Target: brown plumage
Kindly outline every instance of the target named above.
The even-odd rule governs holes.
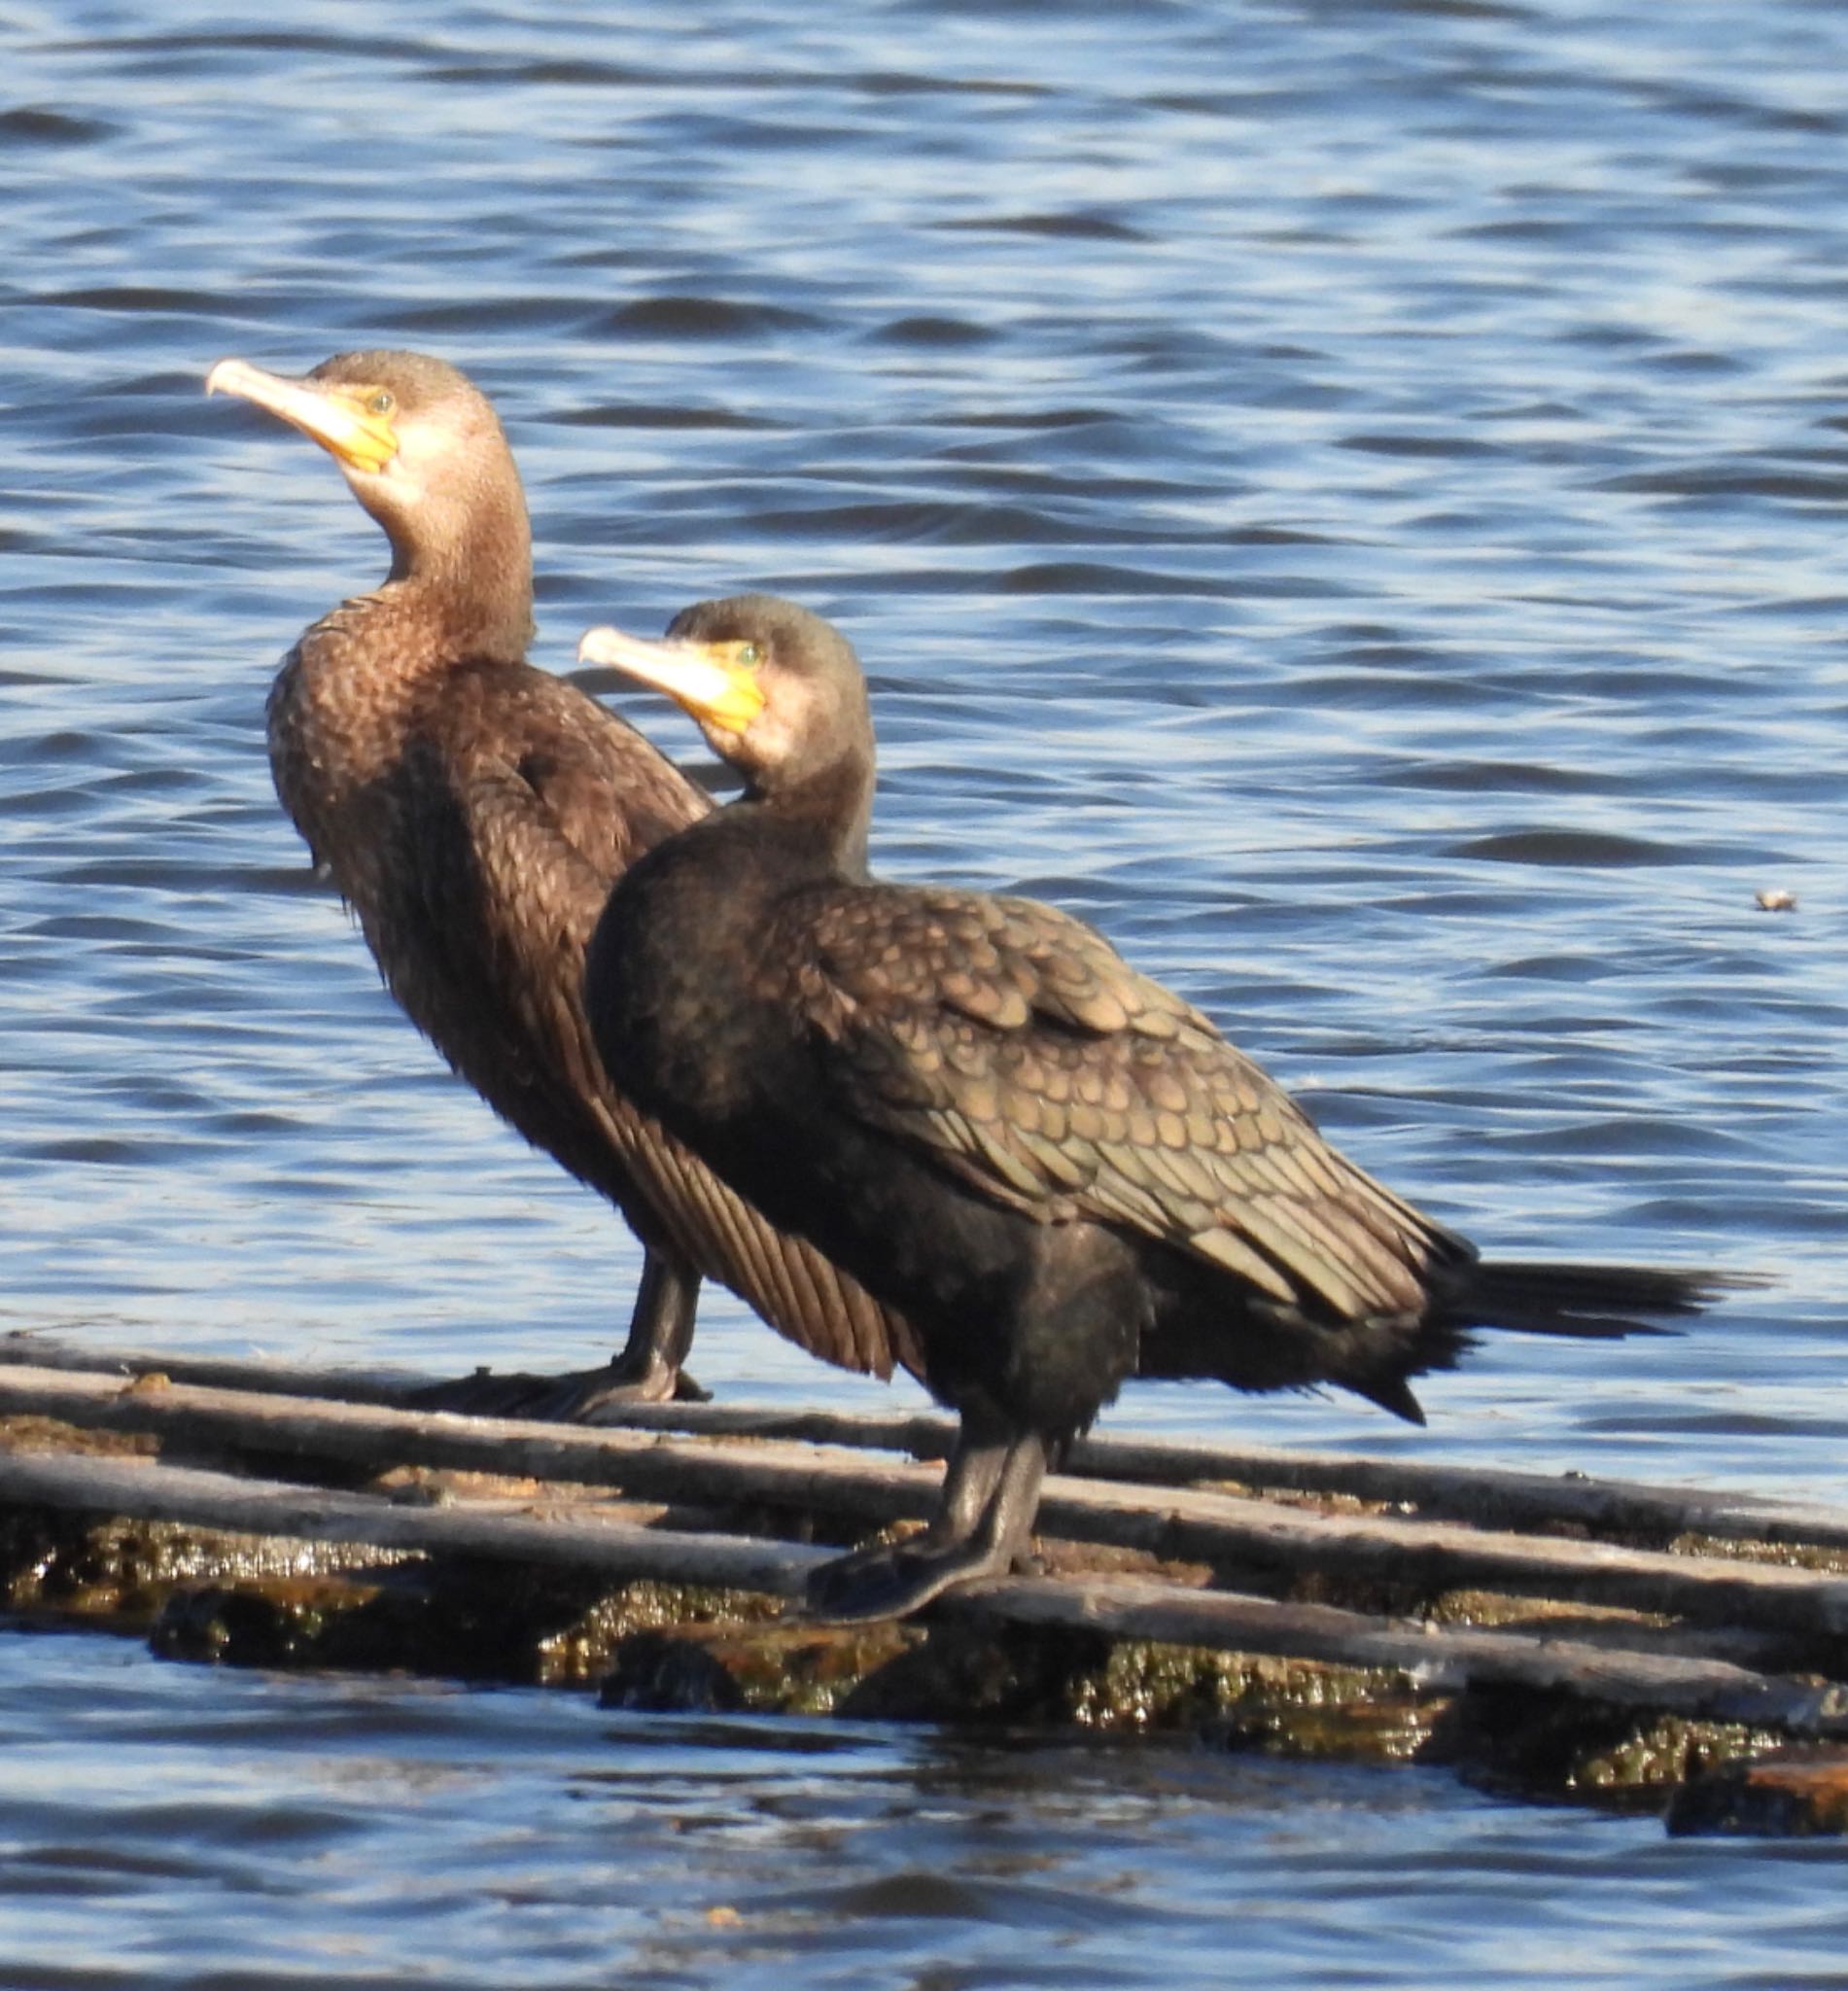
[[[808,1238],[914,1325],[927,1386],[962,1418],[939,1511],[923,1538],[844,1557],[819,1572],[810,1595],[830,1617],[864,1618],[912,1609],[953,1583],[1004,1570],[1026,1550],[1047,1460],[1133,1377],[1212,1378],[1248,1390],[1336,1383],[1420,1419],[1409,1378],[1454,1363],[1479,1326],[1602,1338],[1701,1309],[1727,1280],[1707,1273],[1599,1265],[1484,1264],[1467,1240],[1415,1209],[1329,1146],[1300,1108],[1198,1010],[1129,966],[1098,933],[1056,908],[1020,898],[873,881],[864,864],[874,749],[862,674],[839,632],[791,604],[750,595],[686,611],[660,644],[594,630],[579,653],[669,690],[747,779],[745,797],[661,843],[625,872],[590,947],[586,998],[600,1048],[615,1079],[779,1225]]]
[[[531,537],[518,474],[492,405],[457,369],[425,355],[371,351],[334,357],[301,379],[284,379],[234,360],[214,367],[207,387],[254,401],[323,443],[392,543],[391,574],[381,586],[340,604],[307,630],[286,659],[268,701],[269,750],[279,797],[356,916],[394,997],[450,1063],[513,1128],[620,1207],[647,1249],[628,1345],[615,1363],[573,1379],[495,1378],[447,1387],[433,1399],[458,1407],[584,1416],[610,1397],[672,1395],[690,1341],[699,1277],[719,1278],[796,1343],[830,1361],[883,1375],[911,1352],[906,1328],[804,1242],[781,1235],[610,1086],[591,1041],[580,996],[584,949],[613,881],[645,849],[709,812],[707,797],[632,728],[575,686],[523,661],[532,629]]]

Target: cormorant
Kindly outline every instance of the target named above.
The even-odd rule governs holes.
[[[646,1247],[627,1345],[613,1364],[568,1379],[484,1377],[426,1393],[425,1402],[504,1413],[585,1416],[607,1400],[673,1396],[691,1339],[699,1277],[717,1277],[804,1348],[843,1365],[883,1374],[910,1354],[907,1331],[805,1242],[780,1235],[607,1082],[580,1002],[584,948],[612,883],[643,850],[709,812],[710,800],[634,729],[575,686],[523,661],[533,629],[530,530],[520,479],[494,407],[457,368],[424,354],[371,350],[334,356],[301,378],[284,378],[233,358],[212,367],[206,389],[243,397],[292,424],[326,448],[390,541],[393,565],[383,584],[341,603],[305,631],[285,661],[267,701],[270,761],[282,804],[358,919],[387,985],[410,1018],[505,1121],[618,1206]]]
[[[961,1418],[936,1516],[921,1537],[838,1557],[816,1572],[809,1601],[828,1618],[860,1619],[908,1612],[957,1582],[1004,1572],[1026,1554],[1046,1465],[1133,1376],[1219,1380],[1248,1391],[1336,1383],[1422,1422],[1409,1378],[1453,1364],[1479,1326],[1604,1338],[1703,1308],[1730,1280],[1706,1272],[1490,1261],[1340,1155],[1283,1091],[1187,1002],[1133,969],[1089,926],[1044,903],[950,888],[881,883],[866,870],[875,758],[865,685],[854,652],[835,629],[793,604],[750,594],[683,611],[661,643],[592,630],[578,655],[658,686],[685,708],[746,782],[744,796],[657,845],[619,881],[589,947],[586,1002],[598,1045],[616,1082],[782,1228],[806,1237],[914,1325],[926,1387]]]

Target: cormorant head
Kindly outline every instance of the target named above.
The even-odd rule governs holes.
[[[579,660],[609,666],[664,691],[695,717],[718,755],[746,775],[749,791],[768,798],[791,792],[847,764],[862,767],[869,786],[873,749],[864,676],[851,644],[831,624],[796,604],[774,596],[750,594],[699,603],[676,615],[663,642],[634,638],[608,626],[590,630],[579,643]]]
[[[338,354],[300,377],[278,376],[238,358],[220,361],[207,375],[206,393],[225,393],[248,400],[310,436],[333,457],[361,504],[383,527],[394,549],[393,579],[428,576],[463,600],[521,596],[519,645],[530,635],[531,536],[518,473],[494,407],[463,373],[438,358],[411,352],[384,350]]]

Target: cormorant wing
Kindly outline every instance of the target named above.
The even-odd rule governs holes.
[[[1122,1226],[1210,1261],[1263,1295],[1348,1319],[1419,1310],[1425,1299],[1419,1271],[1432,1260],[1468,1255],[1468,1247],[1340,1156],[1284,1092],[1186,1002],[1130,967],[1096,931],[1056,909],[1029,900],[935,889],[834,887],[815,922],[815,947],[803,993],[812,1025],[835,1043],[819,1065],[840,1103],[996,1201],[1048,1223],[1082,1217]]]
[[[543,1096],[540,1109],[553,1119],[573,1113],[576,1101],[607,1088],[583,1017],[580,961],[612,882],[645,849],[707,813],[710,802],[635,730],[568,683],[536,670],[452,672],[423,725],[406,741],[391,797],[392,833],[405,845],[388,870],[398,891],[416,891],[420,904],[393,907],[393,924],[423,936],[410,966],[445,985],[430,992],[393,988],[418,1021],[471,1004],[459,1030],[432,1033],[454,1064],[506,1113],[494,1080]],[[459,1046],[479,1044],[479,1057],[458,1056]]]

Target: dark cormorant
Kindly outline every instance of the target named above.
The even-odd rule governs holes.
[[[814,614],[775,598],[745,596],[684,611],[661,644],[593,630],[578,653],[667,690],[746,779],[745,796],[652,849],[619,882],[588,951],[587,1005],[599,1047],[617,1083],[779,1225],[806,1237],[914,1325],[929,1390],[961,1417],[936,1518],[922,1537],[839,1557],[818,1571],[809,1597],[824,1615],[848,1620],[906,1612],[959,1581],[1004,1572],[1027,1551],[1045,1467],[1131,1377],[1213,1378],[1251,1391],[1335,1382],[1421,1422],[1408,1379],[1453,1364],[1479,1326],[1602,1338],[1702,1308],[1728,1280],[1703,1273],[1615,1266],[1493,1263],[1337,1153],[1285,1094],[1192,1006],[1130,967],[1094,929],[1042,903],[959,890],[879,883],[865,868],[874,751],[863,678],[847,641]]]
[[[615,1363],[572,1379],[492,1378],[443,1387],[425,1399],[458,1408],[584,1416],[609,1398],[673,1396],[691,1337],[699,1277],[717,1277],[811,1353],[880,1375],[910,1354],[906,1330],[804,1242],[781,1236],[608,1083],[592,1046],[580,999],[584,948],[612,883],[643,850],[710,811],[708,798],[636,731],[578,688],[523,661],[533,627],[529,521],[517,470],[491,403],[458,369],[426,355],[380,351],[336,355],[302,378],[283,378],[232,358],[212,367],[206,390],[244,397],[323,444],[392,545],[390,576],[314,622],[288,656],[268,697],[268,742],[277,793],[358,919],[388,986],[406,1013],[504,1120],[619,1207],[646,1247],[628,1343]]]

